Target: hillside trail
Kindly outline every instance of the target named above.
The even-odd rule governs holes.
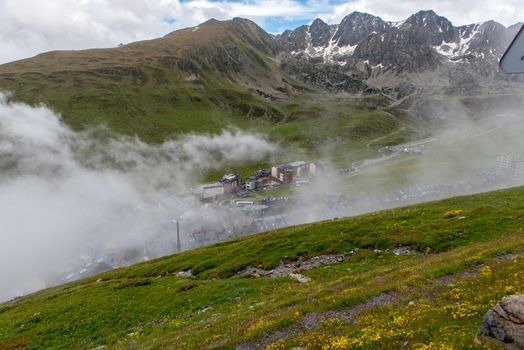
[[[385,139],[391,136],[402,132],[406,130],[407,129],[406,125],[402,123],[401,127],[383,136],[370,140],[366,145],[367,148],[372,147],[370,146]]]
[[[366,143],[366,147],[368,148],[372,145],[385,139],[396,134],[398,134],[407,130],[407,125],[401,120],[399,118],[388,112],[384,111],[386,113],[392,117],[394,119],[400,124],[400,128],[396,129],[391,132],[379,137],[375,138],[371,140]]]
[[[394,99],[393,102],[386,108],[393,108],[401,104],[406,100],[414,96],[416,94],[414,93],[407,95],[399,99]]]
[[[387,109],[393,108],[401,104],[408,99],[414,96],[416,93],[412,93],[401,98],[397,99],[385,94],[381,94],[393,102],[383,109],[383,111],[396,120],[401,126],[401,127],[389,133],[371,140],[366,144],[367,149],[372,145],[385,139],[391,136],[402,132],[407,130],[407,126],[406,123],[393,114],[388,112]]]

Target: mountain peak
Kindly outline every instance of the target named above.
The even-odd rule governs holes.
[[[481,25],[481,29],[487,30],[485,29],[492,30],[502,30],[506,29],[506,27],[500,23],[497,22],[493,20],[489,20],[487,21],[482,23]]]
[[[353,46],[369,35],[374,32],[379,33],[389,26],[379,17],[368,14],[355,11],[345,17],[340,24],[337,31],[333,37],[339,47],[348,46]]]
[[[444,42],[451,42],[455,37],[456,33],[455,28],[451,22],[446,18],[437,14],[432,10],[422,10],[412,15],[402,24],[401,29],[411,31],[413,35],[430,45],[438,45]]]
[[[378,17],[365,12],[353,11],[343,19],[343,20],[346,18],[350,19],[361,18],[368,18],[372,17],[374,18],[378,18]]]
[[[199,26],[212,25],[222,24],[220,23],[222,22],[214,18],[212,18],[200,24]]]
[[[320,18],[316,18],[312,23],[310,27],[312,28],[315,27],[321,27],[330,26],[321,19]]]
[[[409,24],[421,26],[429,22],[436,23],[442,23],[451,24],[451,22],[446,18],[437,14],[437,13],[432,10],[422,10],[410,16],[405,22],[405,24]]]
[[[430,9],[428,10],[421,10],[411,16],[418,17],[440,17],[434,10]]]
[[[315,47],[325,46],[329,43],[331,36],[331,30],[328,24],[321,20],[322,19],[316,18],[313,22],[309,28],[309,34],[311,38],[311,45]]]
[[[355,11],[348,15],[343,18],[340,24],[342,26],[349,25],[347,24],[352,23],[355,25],[357,25],[369,23],[385,23],[380,17],[376,16],[366,13]]]
[[[244,18],[240,17],[235,17],[230,21],[224,21],[236,24],[243,25],[255,28],[257,28],[261,29],[255,22],[249,19]]]

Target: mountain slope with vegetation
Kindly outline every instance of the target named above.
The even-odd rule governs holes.
[[[337,96],[290,76],[281,69],[278,56],[283,49],[273,38],[251,21],[237,18],[229,21],[210,20],[196,27],[179,30],[158,39],[124,45],[116,48],[76,51],[56,51],[0,66],[0,90],[9,93],[9,98],[32,104],[45,103],[61,114],[65,122],[78,130],[102,124],[121,134],[136,135],[146,142],[159,142],[188,133],[217,133],[224,129],[237,128],[264,134],[277,143],[284,141],[289,148],[318,152],[318,145],[324,145],[326,140],[336,140],[339,149],[365,150],[369,141],[396,130],[407,130],[399,136],[403,139],[416,132],[415,127],[406,129],[396,114],[384,110],[392,102],[382,95],[351,95]],[[396,140],[383,140],[386,144]]]
[[[490,21],[475,30],[454,26],[446,19],[430,11],[421,11],[400,25],[385,22],[374,16],[358,13],[349,14],[340,25],[329,26],[318,19],[311,25],[273,37],[249,20],[237,18],[227,21],[210,20],[198,26],[175,31],[162,38],[123,45],[113,48],[76,51],[55,51],[0,66],[0,90],[9,93],[10,98],[33,104],[46,103],[63,115],[65,121],[78,130],[102,123],[119,133],[137,135],[146,142],[158,142],[187,133],[215,133],[227,127],[262,131],[274,140],[287,142],[311,150],[324,139],[315,133],[326,125],[334,127],[329,139],[364,140],[350,148],[357,150],[378,137],[353,124],[353,116],[366,115],[371,128],[387,134],[408,124],[410,128],[399,140],[420,136],[417,130],[427,131],[427,124],[419,125],[420,117],[438,123],[439,116],[430,109],[421,117],[417,104],[435,96],[474,99],[495,94],[518,94],[521,90],[498,74],[479,81],[474,69],[488,65],[495,70],[497,59],[517,26],[501,29]],[[458,63],[443,64],[444,48],[435,46],[442,40],[449,47],[470,38],[475,61],[465,59]],[[402,118],[403,123],[384,113],[384,107],[402,101],[402,108],[385,111]],[[407,73],[394,64],[419,64],[413,72]],[[344,50],[332,57],[324,51],[334,49]],[[395,40],[382,40],[382,34],[393,35]],[[413,49],[413,35],[421,44]],[[403,52],[412,52],[412,57],[397,56]],[[480,65],[483,52],[491,52]],[[487,30],[494,26],[501,30],[493,32]],[[352,129],[350,134],[336,132]]]
[[[264,134],[275,142],[285,143],[288,149],[274,161],[287,161],[285,154],[298,149],[307,152],[312,159],[322,154],[332,154],[346,166],[350,160],[367,156],[384,146],[400,143],[433,133],[445,118],[441,115],[449,101],[471,117],[477,117],[490,97],[490,110],[506,109],[514,104],[517,111],[522,107],[521,89],[514,82],[498,78],[478,80],[472,70],[478,62],[442,64],[442,48],[430,46],[442,40],[452,46],[457,40],[471,37],[476,59],[484,52],[493,52],[484,63],[496,67],[496,58],[517,26],[487,35],[487,25],[463,33],[446,19],[430,11],[420,11],[399,27],[368,14],[352,13],[339,25],[329,26],[318,19],[308,26],[273,37],[249,20],[237,18],[227,21],[210,20],[198,26],[175,31],[162,38],[123,45],[115,48],[50,52],[28,59],[0,65],[0,90],[8,93],[10,99],[34,104],[45,103],[61,114],[65,122],[78,130],[101,124],[120,134],[136,135],[144,141],[157,143],[189,133],[217,133],[224,129],[237,128]],[[380,41],[381,31],[409,38],[415,34],[430,59],[427,63],[416,51],[411,58],[397,57],[399,52],[407,52],[405,40],[386,40],[387,45],[374,45],[373,41]],[[414,74],[390,67],[393,63],[358,54],[367,48],[374,55],[412,63],[422,62]],[[345,51],[325,58],[324,51],[336,48]],[[370,68],[370,62],[381,67]],[[385,135],[396,135],[381,139]]]
[[[289,349],[299,346],[309,349],[468,348],[497,348],[497,344],[476,336],[485,312],[496,304],[501,297],[523,292],[524,244],[523,222],[524,208],[524,187],[507,190],[455,198],[356,217],[287,228],[243,238],[111,271],[97,276],[41,291],[0,305],[0,349],[71,348],[188,348]]]
[[[76,51],[61,51],[45,53],[33,58],[7,64],[0,66],[0,88],[12,93],[12,98],[31,103],[45,102],[61,113],[70,125],[80,128],[102,122],[118,132],[130,134],[137,134],[147,141],[160,141],[166,137],[189,132],[214,132],[230,125],[243,126],[248,125],[251,118],[266,122],[282,120],[283,114],[256,91],[280,98],[287,98],[287,91],[292,87],[282,81],[284,77],[278,71],[270,58],[278,49],[275,41],[254,23],[246,20],[235,19],[223,22],[211,20],[197,27],[180,30],[158,39],[128,44],[116,48]]]

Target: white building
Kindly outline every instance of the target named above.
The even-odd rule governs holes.
[[[215,198],[224,195],[224,185],[218,182],[216,183],[199,185],[192,188],[191,187],[191,192],[198,197],[203,200]]]

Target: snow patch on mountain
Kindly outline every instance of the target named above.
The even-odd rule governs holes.
[[[477,23],[479,24],[474,24],[471,30],[459,30],[459,36],[456,41],[448,42],[443,41],[440,45],[434,46],[433,47],[438,53],[451,59],[466,55],[467,54],[471,54],[478,57],[478,53],[472,52],[470,50],[470,44],[477,34],[482,23]]]

